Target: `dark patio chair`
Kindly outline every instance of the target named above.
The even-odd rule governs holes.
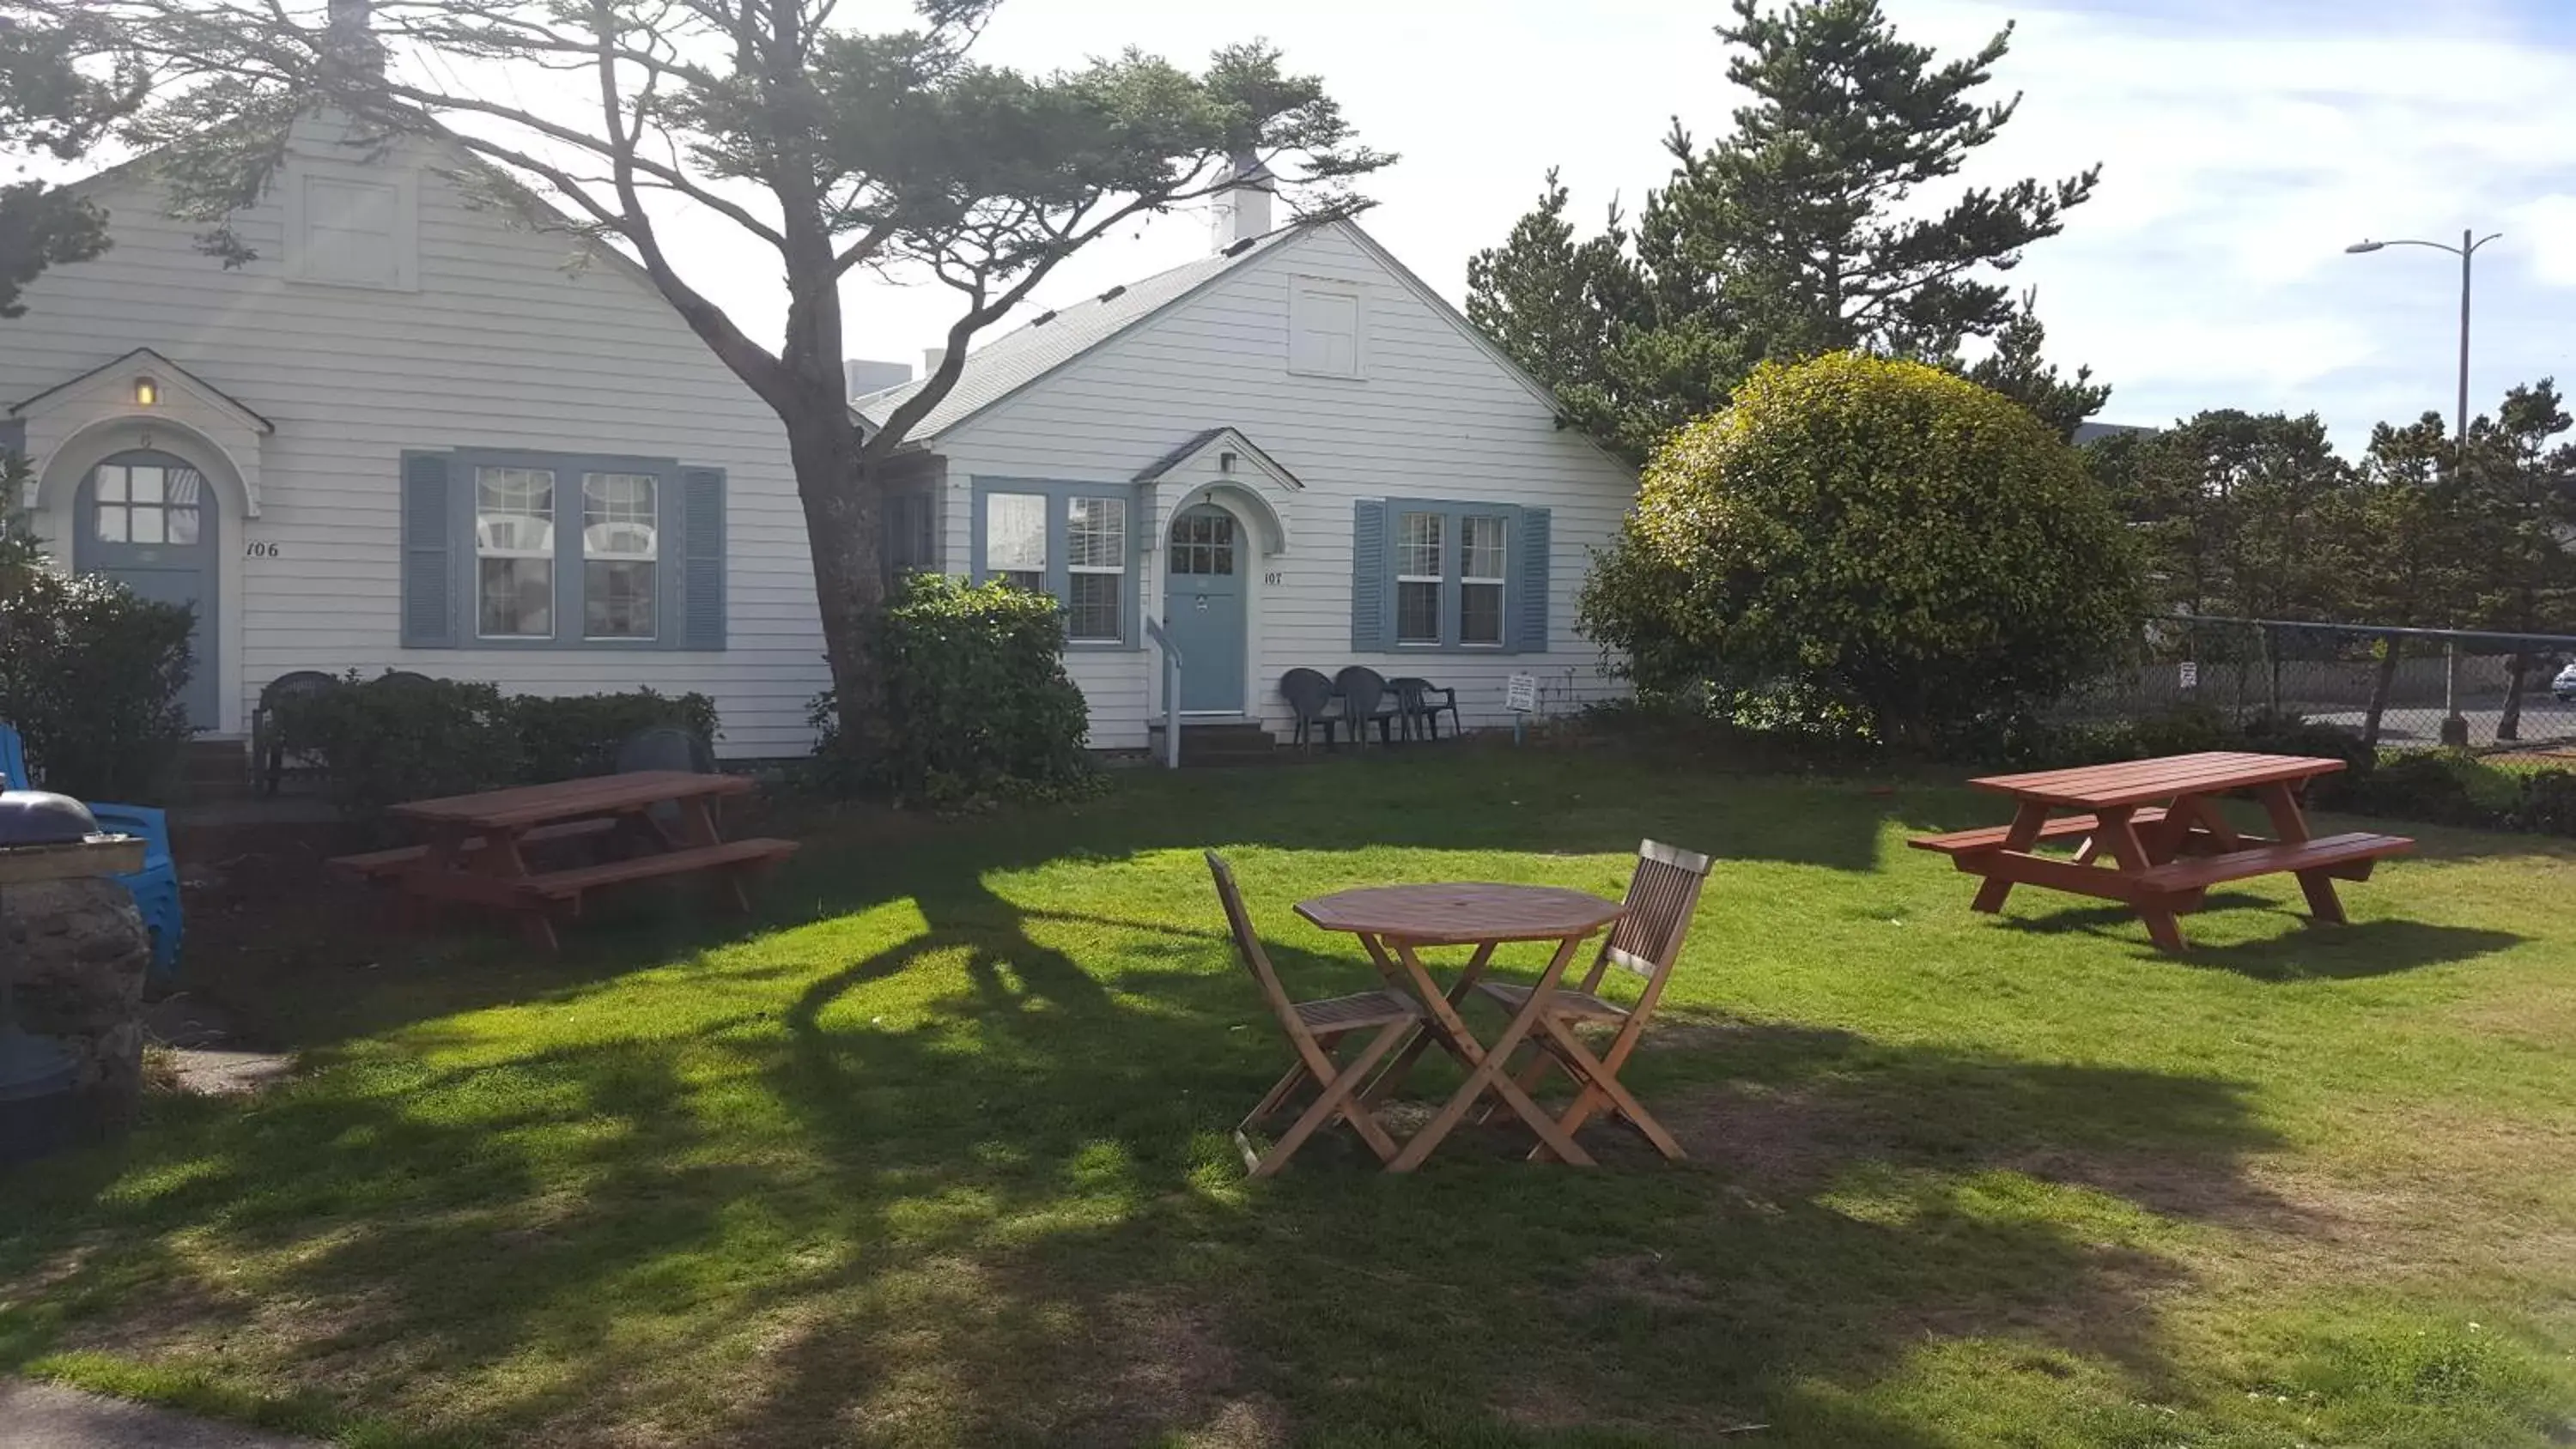
[[[1390,680],[1388,686],[1396,698],[1401,734],[1408,739],[1412,738],[1418,721],[1426,739],[1439,739],[1437,720],[1444,711],[1451,717],[1453,737],[1463,732],[1454,689],[1437,686],[1420,677],[1406,676]]]
[[[719,769],[710,743],[689,730],[671,725],[640,730],[620,742],[613,761],[613,773],[621,774],[662,771],[715,775]],[[647,807],[646,816],[668,845],[676,846],[685,840],[687,821],[681,805],[667,801]]]
[[[1342,717],[1348,724],[1356,740],[1365,748],[1369,723],[1375,723],[1382,743],[1393,744],[1397,705],[1388,692],[1385,679],[1368,667],[1353,665],[1339,671],[1332,682],[1342,701]]]
[[[1320,726],[1327,750],[1335,746],[1335,730],[1340,721],[1335,709],[1333,683],[1318,671],[1306,668],[1296,668],[1287,672],[1279,682],[1279,695],[1289,703],[1295,716],[1292,744],[1310,750],[1314,730]]]
[[[678,771],[701,774],[716,774],[718,767],[710,743],[689,730],[674,726],[661,726],[638,731],[621,742],[614,757],[614,771],[619,774],[652,771]]]
[[[338,686],[340,679],[326,672],[301,669],[279,676],[263,688],[254,710],[252,725],[254,763],[258,770],[263,795],[276,796],[286,769],[286,749],[277,727],[276,710],[284,700],[323,693]]]

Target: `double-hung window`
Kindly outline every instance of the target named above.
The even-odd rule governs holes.
[[[658,632],[657,606],[660,478],[652,473],[586,472],[583,476],[583,632],[586,639],[654,639]]]
[[[555,471],[528,467],[486,466],[475,468],[475,545],[477,580],[476,636],[486,639],[548,639],[554,637],[555,563]]]
[[[512,450],[469,449],[405,454],[401,513],[403,638],[407,647],[723,649],[726,606],[725,472],[666,460]]]
[[[1471,502],[1394,499],[1360,501],[1356,506],[1353,540],[1352,645],[1360,650],[1430,650],[1532,652],[1547,648],[1546,605],[1550,510]]]
[[[1131,490],[1124,486],[1011,480],[977,484],[975,574],[978,580],[999,579],[1055,598],[1064,607],[1068,641],[1078,646],[1128,645],[1135,637],[1136,590]]]
[[[1508,511],[1478,513],[1459,505],[1436,508],[1406,506],[1397,511],[1395,639],[1396,646],[1453,646],[1499,648],[1505,643],[1506,562],[1510,520]]]
[[[1400,645],[1436,645],[1441,643],[1441,597],[1445,574],[1445,539],[1447,515],[1435,512],[1410,511],[1399,514],[1400,528],[1396,582],[1396,642]]]
[[[1128,570],[1127,505],[1123,498],[1078,496],[1067,500],[1067,612],[1069,640],[1083,642],[1117,642],[1125,637],[1124,611],[1125,577]]]

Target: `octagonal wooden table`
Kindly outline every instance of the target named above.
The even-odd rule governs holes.
[[[1527,1095],[1507,1070],[1511,1056],[1537,1025],[1582,943],[1624,915],[1624,904],[1570,889],[1490,883],[1456,883],[1357,888],[1298,903],[1296,913],[1323,929],[1354,933],[1390,986],[1414,993],[1426,1009],[1426,1021],[1364,1097],[1372,1106],[1396,1090],[1421,1054],[1436,1043],[1468,1068],[1467,1079],[1387,1167],[1399,1173],[1417,1168],[1489,1090],[1501,1098],[1560,1160],[1592,1166],[1594,1159]],[[1557,941],[1558,948],[1524,1004],[1490,1045],[1479,1042],[1456,1009],[1484,973],[1498,945],[1524,941]],[[1475,948],[1461,976],[1443,993],[1420,957],[1419,948],[1466,944]]]

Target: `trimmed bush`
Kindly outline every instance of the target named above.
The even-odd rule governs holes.
[[[182,698],[193,665],[188,647],[194,612],[185,606],[143,601],[118,584],[94,577],[72,577],[53,568],[34,539],[0,521],[0,717],[21,732],[33,771],[48,789],[84,798],[145,804],[162,803],[176,775],[179,752],[191,735]]]
[[[519,740],[521,779],[533,783],[608,773],[614,768],[615,751],[626,739],[646,728],[676,726],[712,742],[718,735],[718,715],[712,700],[700,693],[666,696],[645,687],[631,692],[553,697],[517,696],[509,700],[509,712]]]
[[[2119,658],[2130,645],[2141,603],[2133,548],[2103,491],[2089,480],[2075,451],[2012,401],[1930,366],[1845,354],[1758,369],[1725,410],[1678,431],[1651,458],[1635,510],[1583,589],[1581,623],[1651,693],[1711,692],[1721,714],[1746,695],[1807,699],[1858,711],[1878,739],[1922,749],[2026,715]]]
[[[879,789],[897,798],[947,806],[994,798],[1060,798],[1092,787],[1097,773],[1083,745],[1088,731],[1087,703],[1064,669],[1065,628],[1061,609],[1053,599],[997,581],[978,586],[942,575],[916,573],[882,617],[879,653],[886,673],[888,740],[868,759],[838,736],[838,713],[828,692],[814,700],[813,720],[819,735],[816,778],[826,789]]]
[[[650,690],[566,697],[506,696],[493,684],[386,675],[367,680],[352,670],[339,688],[281,699],[274,726],[285,749],[321,759],[331,799],[347,820],[367,821],[400,802],[609,772],[617,745],[641,729],[673,724],[714,739],[718,722],[713,702],[703,695],[662,696]]]
[[[288,697],[277,705],[274,727],[285,749],[322,760],[328,794],[344,819],[371,821],[395,803],[498,788],[518,781],[522,756],[507,700],[493,684],[409,678],[391,673],[369,680],[352,671],[338,688]]]

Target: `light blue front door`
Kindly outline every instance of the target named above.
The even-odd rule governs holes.
[[[1201,505],[1180,512],[1169,533],[1164,622],[1183,658],[1180,709],[1185,713],[1241,713],[1244,707],[1245,639],[1244,559],[1240,533],[1233,516],[1217,506]]]
[[[115,455],[97,465],[77,490],[74,562],[77,571],[111,578],[144,600],[193,606],[196,623],[191,638],[192,668],[183,699],[192,728],[216,728],[215,616],[218,506],[202,474],[180,458],[159,452],[133,451]]]

